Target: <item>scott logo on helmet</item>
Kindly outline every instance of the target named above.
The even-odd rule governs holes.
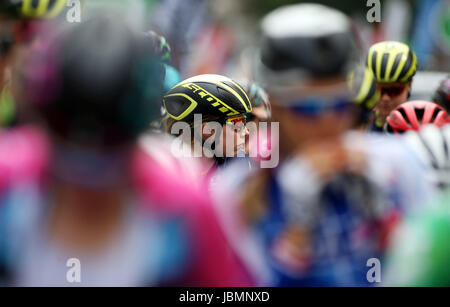
[[[182,87],[192,90],[193,93],[197,93],[200,98],[205,100],[209,102],[213,106],[217,108],[223,113],[227,113],[227,117],[228,116],[238,115],[240,113],[235,110],[231,108],[226,104],[218,98],[213,95],[198,85],[192,82],[191,83],[183,84]]]

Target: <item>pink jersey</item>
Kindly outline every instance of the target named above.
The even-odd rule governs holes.
[[[164,140],[158,137],[148,136],[143,139],[135,149],[131,161],[131,172],[138,195],[145,212],[161,221],[173,219],[179,221],[182,236],[176,237],[176,241],[172,240],[169,245],[174,244],[186,246],[185,250],[172,259],[172,263],[166,263],[167,267],[179,267],[180,273],[168,280],[150,285],[215,286],[251,286],[249,276],[231,248],[221,230],[210,201],[205,183],[194,160],[184,160],[176,158],[172,155]],[[0,132],[0,218],[2,209],[2,198],[12,187],[25,183],[34,183],[45,186],[45,175],[49,165],[51,153],[49,140],[43,132],[30,126]],[[5,247],[0,245],[0,254]],[[166,234],[160,228],[158,233]],[[169,250],[174,246],[168,246]]]

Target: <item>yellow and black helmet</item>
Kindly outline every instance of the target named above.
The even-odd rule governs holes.
[[[378,88],[377,89],[376,79],[373,73],[369,68],[362,66],[358,66],[349,73],[348,78],[348,82],[349,88],[353,98],[352,97],[353,102],[362,107],[365,111],[370,112],[375,106],[380,97],[380,92]]]
[[[395,41],[384,41],[372,45],[368,52],[367,61],[367,66],[371,69],[375,76],[378,83],[408,83],[414,75],[417,69],[417,58],[415,54],[409,46],[403,43]]]
[[[216,116],[220,118],[227,118],[251,112],[252,108],[251,103],[246,93],[238,83],[227,77],[221,75],[209,74],[205,74],[186,79],[175,86],[163,97],[163,106],[169,116],[178,121],[184,121],[188,122],[192,121],[194,114],[198,114]]]
[[[0,13],[6,15],[11,16],[17,18],[36,19],[40,19],[53,18],[60,14],[64,10],[66,6],[67,0],[2,0],[0,6]]]

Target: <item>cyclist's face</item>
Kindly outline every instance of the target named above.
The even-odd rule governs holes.
[[[294,150],[299,147],[304,143],[318,141],[329,138],[336,138],[352,127],[353,119],[353,115],[348,110],[344,112],[336,111],[326,111],[314,116],[301,115],[293,112],[289,109],[281,107],[278,107],[274,105],[272,110],[274,121],[280,121],[280,142],[285,151],[289,151]]]
[[[227,157],[237,157],[238,152],[242,150],[246,152],[246,148],[247,136],[249,135],[249,131],[246,126],[246,121],[244,116],[228,121],[223,127],[222,132],[221,143],[223,147],[223,151]]]
[[[246,126],[246,120],[244,114],[235,118],[229,119],[222,127],[219,142],[216,146],[217,149],[221,148],[224,156],[229,157],[236,157],[240,150],[244,150],[245,153],[247,153],[247,143],[249,132]],[[205,127],[206,123],[203,123],[203,139],[205,140],[211,137],[213,133],[217,133],[214,130],[209,133],[205,133]]]
[[[399,84],[392,84],[386,85],[378,84],[378,88],[380,89],[381,96],[376,106],[376,113],[377,121],[382,124],[386,123],[386,119],[390,112],[398,106],[403,103],[408,99],[408,95],[411,89],[411,84]]]

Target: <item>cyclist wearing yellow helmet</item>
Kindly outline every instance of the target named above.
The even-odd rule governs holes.
[[[23,47],[28,47],[35,37],[37,32],[38,26],[41,20],[45,20],[53,18],[59,15],[66,7],[67,0],[2,0],[0,3],[0,101],[0,127],[13,125],[17,118],[16,109],[18,109],[13,98],[12,92],[14,88],[13,80],[15,75],[14,66],[22,57],[27,58],[21,55],[28,49]]]
[[[352,95],[352,101],[358,106],[359,114],[355,123],[355,128],[364,130],[369,120],[370,115],[373,109],[380,98],[380,91],[377,85],[375,77],[371,70],[369,68],[362,66],[357,66],[349,73],[347,80],[351,95]]]
[[[18,18],[29,18],[34,19],[39,18],[39,19],[56,17],[58,15],[63,11],[66,6],[67,0],[7,0],[0,4],[0,12],[4,15],[6,15]]]
[[[230,78],[221,75],[205,74],[186,79],[175,86],[164,96],[163,106],[168,116],[165,120],[165,129],[167,133],[177,136],[182,136],[183,141],[192,147],[195,156],[206,156],[211,165],[219,166],[224,164],[228,158],[245,155],[246,141],[249,131],[246,126],[246,113],[252,112],[252,106],[247,94],[240,85]],[[186,131],[179,125],[174,125],[181,122],[188,125],[191,131]],[[180,133],[179,128],[183,129]],[[216,169],[212,166],[211,170]]]
[[[374,73],[381,96],[376,106],[375,117],[374,130],[381,130],[390,112],[399,105],[407,100],[410,94],[413,77],[417,69],[417,58],[415,54],[409,46],[403,43],[394,41],[384,41],[372,45],[368,52],[366,64]]]

